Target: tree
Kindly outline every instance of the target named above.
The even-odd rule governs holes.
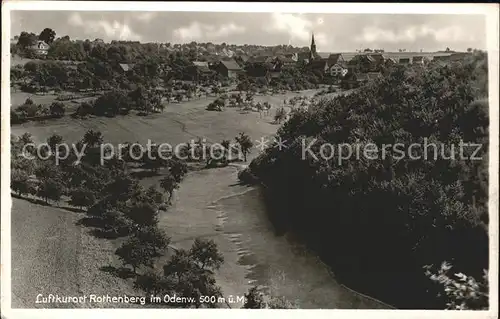
[[[142,227],[133,235],[138,238],[141,243],[145,245],[150,247],[153,251],[156,256],[160,251],[165,250],[168,246],[170,242],[170,238],[166,234],[165,232],[159,229],[155,224],[151,226]]]
[[[53,134],[47,139],[47,143],[49,146],[52,152],[55,152],[59,145],[61,145],[63,141],[63,137],[57,134]]]
[[[64,116],[65,112],[65,107],[63,103],[61,102],[53,102],[50,106],[50,112],[53,117],[55,117],[60,118]]]
[[[195,301],[195,307],[198,308],[203,305],[211,308],[216,307],[216,304],[208,300],[201,300],[200,296],[211,296],[218,297],[222,295],[222,291],[216,284],[213,272],[213,269],[201,268],[200,262],[189,252],[179,248],[174,254],[168,263],[163,267],[165,280],[171,283],[172,290],[177,294],[184,297],[193,298]],[[180,304],[176,306],[184,307],[189,306],[185,304]]]
[[[248,309],[262,309],[266,307],[266,305],[264,299],[264,294],[258,291],[258,288],[255,286],[249,289],[248,293],[245,294],[245,302],[243,306],[243,308]]]
[[[186,162],[183,160],[175,158],[169,160],[169,171],[172,176],[177,183],[180,183],[185,175],[188,171],[188,167]]]
[[[275,118],[274,116],[275,121],[279,124],[286,118],[286,112],[284,108],[283,107],[279,107],[281,108],[276,109]]]
[[[45,162],[38,163],[38,166],[35,168],[34,173],[38,180],[45,180],[52,179],[54,180],[59,179],[60,173],[61,173],[53,164]]]
[[[38,37],[38,39],[47,43],[47,44],[51,44],[54,40],[56,35],[56,32],[53,30],[49,28],[45,28],[40,34]]]
[[[444,296],[440,292],[437,297],[444,297],[446,304],[448,310],[489,310],[489,295],[488,272],[484,270],[482,281],[477,281],[474,277],[466,275],[462,273],[455,273],[454,278],[449,275],[449,271],[453,268],[451,264],[443,262],[437,273],[432,273],[430,266],[423,267],[427,270],[425,272],[429,279],[441,286],[444,291]]]
[[[133,204],[132,204],[125,214],[131,220],[136,224],[140,226],[149,226],[156,225],[158,221],[158,210],[156,206],[152,204],[145,202],[138,202]]]
[[[221,143],[221,145],[224,149],[224,156],[226,159],[227,160],[232,157],[232,153],[231,144],[229,140],[223,140]]]
[[[163,194],[157,190],[155,186],[153,185],[147,189],[147,190],[145,195],[148,201],[152,202],[156,204],[160,204],[163,203]]]
[[[154,253],[152,249],[147,245],[143,243],[136,237],[131,237],[118,248],[115,253],[119,258],[123,261],[124,265],[130,265],[135,275],[136,274],[137,268],[143,265],[150,267],[153,265],[153,261]]]
[[[43,199],[44,199],[47,204],[48,200],[59,201],[63,193],[63,186],[58,180],[52,179],[47,179],[41,181],[38,188],[37,195]]]
[[[155,296],[163,294],[171,290],[173,283],[168,280],[160,273],[155,272],[150,270],[143,275],[139,275],[134,283],[134,288],[143,290],[149,295],[155,295]]]
[[[20,136],[19,141],[24,145],[26,145],[30,143],[33,143],[33,139],[31,134],[28,132],[27,132]]]
[[[92,148],[100,146],[103,142],[103,137],[101,132],[99,131],[88,130],[84,135],[83,139],[83,143],[88,146],[86,147]]]
[[[174,191],[176,189],[179,187],[178,183],[173,175],[169,172],[160,182],[160,186],[169,194],[168,201],[169,202],[170,202]]]
[[[193,259],[198,262],[202,270],[203,269],[218,270],[224,261],[223,255],[218,251],[217,246],[213,240],[208,240],[196,238],[189,252]]]
[[[258,290],[258,287],[254,286],[245,294],[245,302],[242,308],[249,309],[293,309],[297,306],[283,297],[278,297],[267,295],[262,292]]]
[[[28,105],[33,105],[34,103],[33,99],[30,97],[28,97],[25,101],[25,103],[23,104]]]
[[[37,36],[33,33],[29,33],[22,31],[18,39],[17,45],[24,49],[32,46],[36,43],[37,39]]]
[[[245,98],[245,101],[249,103],[252,103],[254,98],[254,94],[250,91],[247,91]]]
[[[244,161],[246,162],[247,160],[247,156],[251,151],[252,146],[253,148],[253,143],[250,138],[249,136],[242,132],[235,138],[238,145],[239,145],[244,157]]]
[[[84,207],[88,208],[95,204],[96,198],[95,194],[90,190],[84,189],[85,188],[81,188],[71,191],[71,197],[70,204],[73,206],[82,208]]]
[[[17,169],[16,169],[12,171],[11,178],[11,187],[19,196],[23,196],[25,194],[32,194],[33,192],[34,187],[30,181],[29,182],[29,177],[27,173],[21,170]]]
[[[118,90],[106,93],[98,98],[95,102],[94,107],[94,113],[99,116],[104,115],[111,116],[115,116],[119,114],[125,114],[129,112],[132,108],[132,104],[125,92]]]

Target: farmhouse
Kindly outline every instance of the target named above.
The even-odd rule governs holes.
[[[214,74],[214,71],[210,69],[208,62],[197,61],[193,61],[191,67],[188,68],[189,78],[190,78],[195,81],[207,80],[208,79]]]
[[[372,56],[364,54],[360,54],[358,55],[357,55],[347,62],[347,67],[350,73],[364,73],[376,70],[378,65],[377,61]]]
[[[46,42],[39,40],[32,46],[31,45],[31,50],[33,51],[35,55],[40,56],[46,56],[50,47]]]
[[[122,63],[118,64],[120,71],[124,73],[130,72],[134,67],[134,64],[127,64]]]
[[[232,79],[236,79],[237,77],[242,71],[241,67],[233,60],[229,60],[227,61],[220,61],[216,67],[215,68],[216,72],[221,75],[228,78]]]
[[[343,64],[339,63],[335,63],[335,64],[331,66],[329,72],[331,77],[344,77],[348,72],[348,71],[347,67]]]
[[[279,70],[285,69],[289,69],[295,67],[297,61],[292,58],[284,55],[279,55],[281,56],[277,56],[275,60],[275,68]]]

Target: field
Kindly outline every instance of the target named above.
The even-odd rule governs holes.
[[[146,116],[118,116],[114,118],[94,118],[83,120],[77,120],[66,117],[62,119],[47,120],[43,123],[31,122],[12,126],[12,134],[19,135],[29,131],[37,141],[41,142],[54,133],[60,134],[68,142],[76,142],[82,138],[84,133],[89,129],[101,131],[106,142],[114,143],[133,142],[146,143],[148,139],[160,143],[177,143],[186,142],[199,137],[205,138],[209,141],[219,142],[223,139],[232,139],[241,132],[244,132],[254,139],[259,139],[263,134],[267,135],[275,133],[277,125],[271,123],[275,108],[270,111],[268,116],[260,117],[257,112],[251,112],[244,114],[237,108],[227,108],[224,112],[206,111],[206,106],[216,98],[214,97],[208,97],[185,102],[167,104],[163,113],[154,114]],[[311,90],[300,93],[290,93],[286,95],[264,96],[256,96],[254,101],[267,101],[274,106],[281,106],[285,98],[301,95],[312,95],[316,92]]]
[[[378,308],[382,306],[347,291],[335,282],[321,263],[305,252],[294,252],[292,244],[274,235],[255,192],[237,184],[237,167],[230,167],[190,172],[174,195],[173,206],[166,212],[161,212],[160,225],[172,238],[172,244],[177,247],[188,248],[196,237],[214,238],[226,261],[216,279],[226,295],[242,296],[252,284],[259,284],[291,299],[301,299],[303,308]],[[99,270],[100,266],[120,267],[120,262],[113,253],[121,240],[110,241],[93,237],[86,229],[74,225],[84,214],[41,206],[15,199],[12,213],[19,217],[27,215],[28,219],[14,218],[12,227],[14,266],[13,279],[17,280],[19,305],[33,307],[26,293],[33,294],[36,287],[26,292],[20,288],[31,287],[29,281],[38,271],[47,274],[43,278],[57,278],[58,285],[53,292],[80,294],[94,292],[122,294],[134,294],[131,285],[108,272]],[[168,104],[163,113],[141,117],[135,115],[77,120],[67,117],[42,123],[30,122],[12,127],[12,134],[19,135],[29,131],[37,142],[43,142],[54,133],[60,134],[68,142],[78,142],[89,129],[102,131],[105,141],[114,144],[124,142],[138,142],[145,145],[149,139],[157,143],[176,144],[204,138],[209,142],[219,142],[225,139],[233,140],[241,132],[248,134],[254,141],[274,133],[279,126],[271,122],[276,107],[282,105],[284,99],[299,95],[312,96],[316,91],[310,91],[271,96],[256,96],[254,100],[271,103],[274,107],[267,115],[261,117],[257,112],[243,112],[236,108],[226,108],[224,112],[206,111],[205,107],[216,98],[212,97],[197,99],[187,102]],[[23,236],[30,231],[30,227],[38,227],[43,230],[35,232],[29,239],[40,244],[34,248],[26,249],[27,243]],[[158,185],[161,175],[141,180],[144,186]],[[78,248],[59,247],[68,242]],[[32,260],[44,266],[31,268]],[[55,253],[57,262],[45,257]],[[60,279],[55,274],[55,270],[64,272]],[[251,157],[257,155],[259,149],[253,148]],[[301,263],[299,268],[290,267],[294,263]],[[74,268],[66,269],[68,262]],[[308,269],[305,273],[295,269]],[[71,285],[76,288],[63,288]],[[117,305],[101,305],[108,307]]]

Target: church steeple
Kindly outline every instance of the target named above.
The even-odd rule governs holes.
[[[316,46],[314,38],[314,33],[312,33],[312,37],[310,50],[311,58],[312,60],[316,55]]]

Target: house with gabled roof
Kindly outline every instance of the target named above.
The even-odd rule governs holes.
[[[333,64],[335,65],[330,66],[329,72],[330,76],[337,78],[341,78],[345,76],[348,72],[348,71],[347,67],[345,63],[339,63],[341,62],[337,63]]]
[[[35,44],[30,47],[34,54],[38,56],[45,56],[47,55],[50,48],[50,47],[45,41],[39,40],[35,42]]]
[[[385,66],[389,67],[397,64],[398,62],[397,60],[391,57],[386,57],[384,64]]]
[[[194,81],[201,81],[206,80],[212,77],[214,73],[214,71],[210,69],[208,62],[204,61],[193,61],[191,66],[188,68],[189,78],[190,78]]]
[[[118,66],[121,71],[121,72],[126,73],[132,71],[135,65],[136,64],[119,63]]]
[[[377,63],[375,58],[374,58],[369,55],[363,54],[359,54],[357,55],[347,62],[347,67],[350,73],[364,73],[377,70],[378,63]]]
[[[282,55],[275,57],[274,65],[274,69],[278,71],[280,71],[286,69],[290,69],[295,67],[297,62],[291,58],[288,57],[283,55]]]
[[[315,59],[311,61],[310,61],[308,65],[307,66],[309,69],[317,71],[321,71],[323,73],[329,73],[330,68],[331,66],[328,59]]]
[[[220,61],[216,67],[214,69],[217,73],[225,77],[232,79],[236,79],[238,75],[242,73],[242,68],[232,59],[230,60],[226,60]]]

